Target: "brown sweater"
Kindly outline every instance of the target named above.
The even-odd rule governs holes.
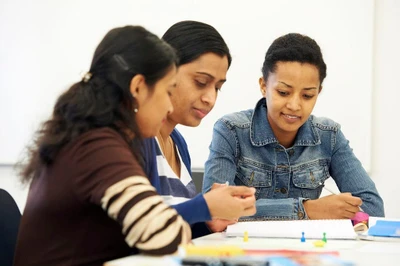
[[[53,165],[43,170],[41,175],[32,181],[25,209],[21,221],[15,256],[15,266],[44,265],[101,265],[106,261],[140,252],[150,254],[169,254],[175,252],[179,244],[188,242],[191,238],[190,227],[175,210],[164,204],[161,197],[157,195],[125,141],[112,129],[104,128],[90,131],[82,135],[79,139],[68,144],[61,150]]]

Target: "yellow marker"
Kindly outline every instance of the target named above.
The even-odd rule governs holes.
[[[186,256],[217,256],[215,257],[223,256],[240,256],[244,255],[244,250],[241,248],[237,246],[230,245],[214,246],[209,245],[205,246],[185,245],[184,247],[183,245],[184,252]]]
[[[322,240],[316,240],[318,241],[314,241],[313,244],[315,247],[324,247],[326,243]]]
[[[244,234],[243,240],[244,242],[248,242],[248,237],[249,239],[248,235],[248,231],[245,231]]]

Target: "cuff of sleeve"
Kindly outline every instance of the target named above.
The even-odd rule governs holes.
[[[302,220],[308,220],[309,218],[304,207],[303,202],[309,200],[309,198],[299,198],[294,200],[294,206],[295,216],[297,213],[297,219]]]
[[[171,206],[176,209],[179,214],[183,217],[183,219],[191,225],[195,223],[209,221],[207,220],[211,220],[211,215],[209,211],[208,206],[202,194],[198,194],[197,196],[192,199],[182,203],[175,205]]]

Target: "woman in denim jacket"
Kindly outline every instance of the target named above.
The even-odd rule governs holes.
[[[352,218],[360,207],[371,216],[384,216],[383,200],[379,195],[374,183],[354,154],[338,123],[326,118],[319,118],[311,115],[326,76],[326,68],[320,48],[314,40],[301,34],[291,33],[276,39],[268,49],[262,69],[263,76],[259,79],[260,89],[263,97],[256,105],[255,109],[229,114],[218,120],[214,126],[212,141],[210,145],[210,154],[205,166],[205,172],[203,184],[203,192],[207,192],[214,183],[228,183],[236,185],[244,185],[256,188],[256,214],[248,219],[329,219]],[[342,194],[319,197],[325,181],[329,176],[333,178]]]

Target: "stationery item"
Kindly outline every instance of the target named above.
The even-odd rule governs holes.
[[[373,236],[388,237],[395,237],[400,238],[400,221],[381,220],[377,220],[375,225],[374,225],[368,230],[368,234]]]
[[[400,221],[381,220],[377,220],[375,224],[376,225],[371,226],[367,232],[359,235],[359,238],[363,240],[383,241],[387,242],[392,241],[400,241]]]
[[[301,239],[303,231],[304,233],[304,237],[308,239],[321,239],[324,233],[326,233],[326,238],[331,239],[356,239],[357,235],[354,230],[351,220],[344,219],[336,220],[304,220],[282,221],[259,221],[241,222],[227,226],[226,236],[237,236],[241,237],[245,231],[247,231],[249,238],[254,237],[281,238],[294,238]]]
[[[359,239],[363,240],[387,242],[400,242],[400,221],[381,220],[377,220],[375,225],[371,226],[369,230],[368,231],[358,235]]]

